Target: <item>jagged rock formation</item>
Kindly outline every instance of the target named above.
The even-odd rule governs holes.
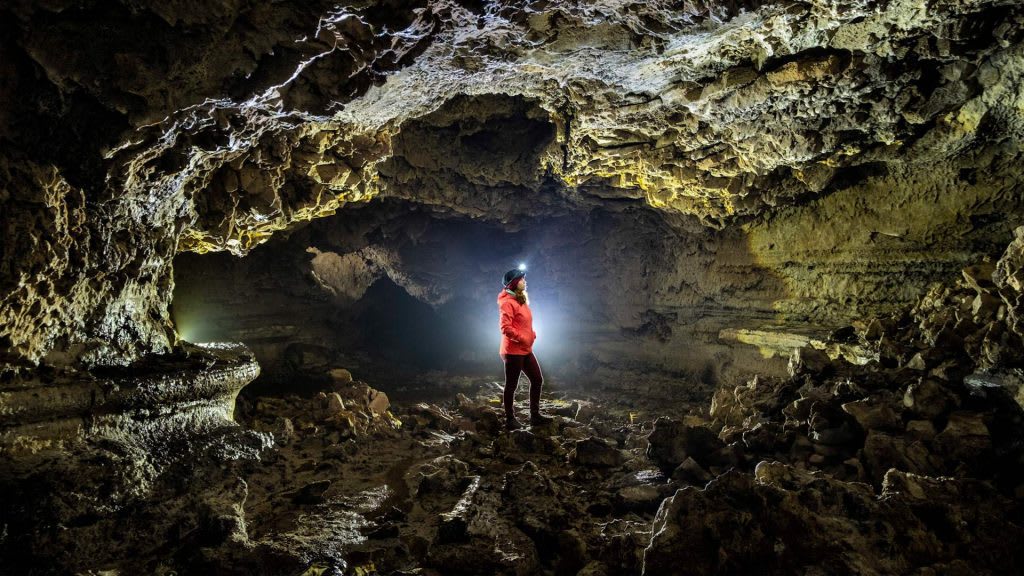
[[[278,229],[378,196],[399,196],[466,214],[506,219],[597,205],[644,205],[716,226],[815,196],[827,196],[862,180],[867,168],[881,173],[861,187],[906,190],[907,202],[928,207],[936,197],[955,204],[957,226],[984,250],[1009,229],[1001,213],[1019,214],[1019,175],[1015,173],[1020,138],[1020,12],[1014,3],[869,4],[685,5],[620,2],[597,7],[584,3],[354,5],[330,10],[315,5],[193,8],[142,5],[76,8],[18,3],[7,9],[4,51],[11,81],[3,96],[11,104],[0,132],[14,146],[4,160],[5,251],[3,336],[10,363],[54,362],[122,363],[174,343],[166,315],[171,258],[177,250],[246,252]],[[872,241],[900,243],[897,252],[919,249],[950,225],[924,217],[872,222],[868,238],[850,232],[850,253]],[[820,231],[788,243],[770,228],[765,244],[755,243],[755,256],[793,280],[795,301],[820,275],[785,264],[819,245]],[[116,27],[121,32],[78,43],[90,59],[69,59],[54,38]],[[860,206],[864,195],[851,190],[852,220],[892,204]],[[889,268],[868,267],[868,277],[918,265],[891,255]],[[963,181],[977,188],[977,199],[958,205]],[[832,257],[836,274],[848,274],[848,262]],[[930,275],[950,271],[940,265],[960,252],[929,266]],[[894,286],[892,296],[907,302],[909,294]]]

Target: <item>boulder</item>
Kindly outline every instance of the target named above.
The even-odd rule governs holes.
[[[975,461],[980,458],[984,458],[991,452],[992,442],[990,432],[985,422],[984,414],[976,412],[957,411],[950,414],[945,427],[934,437],[934,445],[943,455],[952,460]]]
[[[865,430],[875,429],[895,431],[901,429],[903,425],[902,419],[899,413],[902,408],[898,400],[889,391],[883,391],[872,395],[863,399],[846,403],[841,405],[842,410],[854,418],[858,425]]]
[[[903,405],[911,412],[925,419],[934,419],[946,413],[959,405],[959,398],[940,381],[929,378],[923,378],[908,387],[903,397]]]
[[[672,478],[677,481],[702,486],[714,477],[692,458],[688,458],[680,464],[676,468],[672,473]]]
[[[861,460],[865,465],[868,473],[875,483],[880,484],[885,474],[892,468],[917,474],[935,474],[939,471],[930,452],[922,442],[886,434],[872,429],[868,434],[863,447]]]
[[[569,454],[570,462],[579,466],[594,467],[614,467],[619,466],[626,460],[623,453],[603,439],[592,436],[576,442],[574,447]]]
[[[665,417],[657,418],[648,440],[647,456],[668,474],[688,458],[707,463],[712,454],[722,449],[725,445],[714,432],[707,428],[698,426],[689,426]]]
[[[790,357],[788,365],[788,371],[791,377],[807,374],[812,375],[824,375],[832,370],[832,363],[828,356],[825,352],[809,347],[794,348],[794,350]]]

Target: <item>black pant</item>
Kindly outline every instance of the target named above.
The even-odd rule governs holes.
[[[502,355],[505,369],[505,382],[503,396],[503,402],[507,418],[514,417],[513,404],[514,396],[521,372],[525,372],[530,382],[530,408],[531,414],[539,414],[539,403],[543,377],[539,363],[532,352],[525,355],[516,355],[508,354]]]

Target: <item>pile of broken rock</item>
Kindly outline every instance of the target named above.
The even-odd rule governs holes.
[[[438,403],[391,407],[386,396],[336,368],[321,392],[301,396],[239,398],[238,421],[274,436],[275,446],[261,457],[210,470],[205,486],[217,498],[181,528],[180,551],[171,558],[162,547],[124,567],[147,573],[412,574],[423,576],[482,574],[660,575],[717,574],[1021,574],[1024,561],[1024,415],[1020,401],[1024,304],[1024,232],[1023,228],[998,263],[968,268],[957,287],[932,289],[909,313],[835,331],[834,340],[856,341],[876,357],[861,366],[808,347],[793,352],[788,378],[759,378],[716,390],[709,409],[666,406],[643,416],[616,407],[616,398],[545,397],[542,408],[556,418],[549,424],[509,432],[503,429],[499,384]]]
[[[1024,358],[1024,231],[1021,227],[1000,261],[965,268],[962,279],[955,287],[935,287],[908,313],[837,331],[834,338],[856,339],[877,354],[875,361],[857,366],[809,347],[793,351],[788,378],[754,378],[744,385],[719,389],[712,400],[709,422],[694,425],[661,418],[650,433],[648,455],[675,481],[697,485],[680,489],[660,506],[645,555],[644,574],[791,573],[816,570],[822,573],[963,574],[1020,572],[1024,555],[1017,543],[1024,541],[1024,413],[1021,408]]]

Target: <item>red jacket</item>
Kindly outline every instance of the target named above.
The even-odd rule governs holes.
[[[531,353],[533,344],[536,338],[536,334],[532,328],[532,314],[528,305],[519,303],[514,296],[503,289],[497,298],[500,318],[499,323],[502,336],[499,353],[501,354],[525,355]]]

